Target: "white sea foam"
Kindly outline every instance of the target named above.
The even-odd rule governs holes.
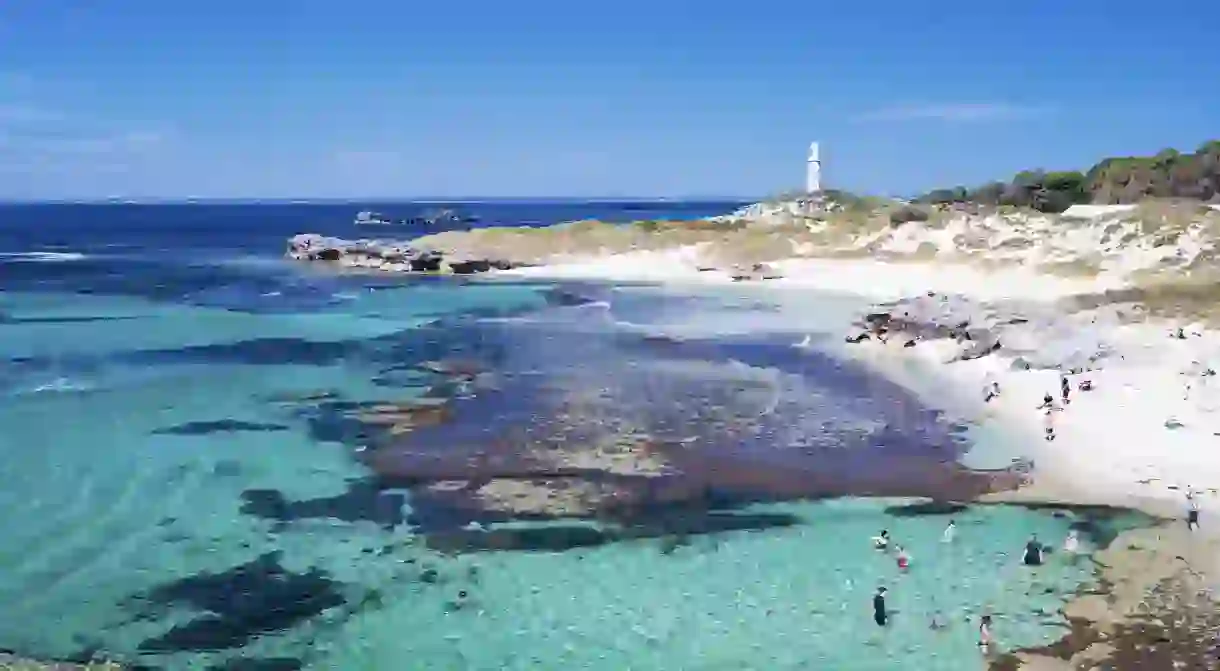
[[[81,260],[87,257],[84,254],[75,252],[0,252],[0,263],[33,262],[61,262]]]

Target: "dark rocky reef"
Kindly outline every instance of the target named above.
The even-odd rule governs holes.
[[[412,399],[396,403],[346,401],[325,397],[301,406],[316,439],[346,443],[374,475],[348,484],[347,492],[331,497],[294,501],[274,489],[245,491],[243,512],[283,523],[312,518],[366,521],[390,527],[407,522],[422,532],[429,546],[446,551],[565,549],[638,538],[680,536],[795,524],[794,519],[734,511],[748,503],[842,496],[930,496],[942,500],[969,501],[985,493],[1016,486],[1018,473],[978,473],[955,464],[953,449],[885,433],[868,436],[857,445],[781,449],[757,447],[756,432],[771,431],[751,424],[749,417],[721,416],[723,400],[692,401],[691,416],[668,430],[691,434],[686,438],[667,437],[663,421],[649,435],[621,418],[631,413],[612,397],[587,397],[568,389],[533,388],[538,376],[501,375],[503,386],[479,387],[477,381],[484,374],[476,360],[424,361],[414,366],[442,378],[474,384],[476,392],[464,397]],[[488,531],[482,526],[507,521],[536,521],[540,525]],[[411,515],[405,519],[402,491],[411,491]],[[713,384],[711,392],[733,396],[722,384]]]
[[[285,631],[329,609],[343,606],[347,602],[338,584],[317,569],[295,574],[282,567],[280,553],[272,552],[223,572],[199,574],[157,587],[138,597],[131,605],[143,612],[186,606],[199,611],[200,615],[140,644],[141,653],[161,654],[188,651],[214,651],[241,648],[260,636]]]

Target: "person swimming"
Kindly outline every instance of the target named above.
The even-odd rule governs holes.
[[[1023,558],[1023,564],[1030,566],[1041,566],[1043,559],[1043,547],[1036,536],[1031,536],[1025,547]]]
[[[874,621],[879,626],[885,627],[888,622],[888,613],[886,609],[885,597],[887,590],[883,587],[879,587],[873,598]]]
[[[1075,529],[1069,530],[1069,532],[1064,542],[1063,548],[1065,552],[1074,555],[1079,552],[1079,540],[1078,533]]]
[[[882,530],[878,536],[872,538],[875,549],[882,550],[888,549],[889,543],[889,537],[888,530]]]
[[[956,526],[955,521],[951,519],[942,534],[941,543],[951,543],[954,539],[956,531]]]
[[[908,569],[910,565],[911,557],[909,553],[901,546],[896,546],[896,559],[897,567],[902,570]]]

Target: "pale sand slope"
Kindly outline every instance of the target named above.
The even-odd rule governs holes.
[[[1025,435],[1013,443],[1028,447],[1024,456],[1034,459],[1039,487],[1044,491],[1055,485],[1056,495],[1080,501],[1132,505],[1163,515],[1183,515],[1186,489],[1199,490],[1204,522],[1220,518],[1220,378],[1199,377],[1200,366],[1220,367],[1220,334],[1189,329],[1187,341],[1167,337],[1174,324],[1158,321],[1116,326],[1105,336],[1113,352],[1102,369],[1088,374],[1096,389],[1077,393],[1073,377],[1073,403],[1052,415],[1057,439],[1049,444],[1042,439],[1045,416],[1035,409],[1046,391],[1059,398],[1059,380],[1056,372],[1012,370],[1011,359],[1002,352],[976,360],[942,364],[948,353],[941,343],[926,343],[912,349],[873,342],[843,349],[887,372],[901,359],[909,372],[912,359],[938,380],[949,382],[958,395],[977,399],[976,419],[1003,423],[1006,430]],[[756,285],[761,290],[807,288],[857,294],[874,301],[923,295],[928,291],[966,295],[985,300],[1015,299],[1030,302],[1044,302],[1115,285],[1094,280],[1048,277],[1020,267],[992,272],[960,265],[880,262],[866,259],[796,259],[772,263],[785,277]],[[693,263],[697,249],[632,253],[507,272],[521,276],[685,283],[729,283],[731,278],[721,271],[699,272]],[[989,375],[1000,383],[1003,393],[1000,398],[984,406],[981,391]],[[1063,316],[1063,320],[1089,321],[1089,312]],[[939,384],[913,383],[916,392],[929,392]],[[1169,419],[1182,423],[1182,428],[1166,429]]]

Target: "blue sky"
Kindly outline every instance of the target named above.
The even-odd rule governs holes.
[[[902,194],[942,185],[979,183],[1026,167],[1085,167],[1104,155],[1151,153],[1169,145],[1188,150],[1220,134],[1220,3],[1210,0],[1150,3],[1116,0],[789,2],[622,0],[602,3],[483,0],[435,2],[216,0],[204,3],[116,0],[104,3],[0,2],[0,198],[199,197],[541,196],[762,195],[800,186],[807,142],[821,140],[827,185],[869,192]]]

